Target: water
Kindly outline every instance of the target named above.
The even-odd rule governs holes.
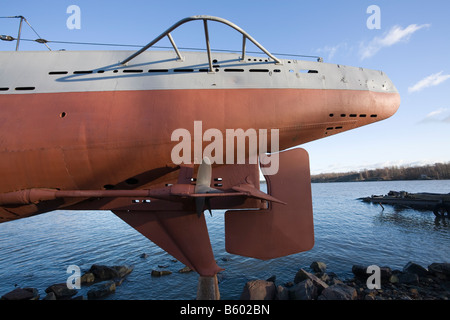
[[[353,264],[388,266],[394,269],[402,269],[407,262],[413,261],[426,267],[433,262],[450,262],[450,220],[435,219],[433,212],[405,209],[399,210],[387,205],[383,211],[380,206],[360,202],[357,198],[374,194],[385,194],[390,190],[414,192],[430,192],[445,193],[450,192],[450,180],[438,181],[413,181],[367,182],[312,184],[314,216],[315,247],[310,251],[268,261],[261,261],[229,254],[224,250],[224,211],[215,211],[212,218],[207,213],[206,218],[214,252],[219,265],[226,269],[219,275],[221,299],[239,299],[244,283],[253,279],[266,279],[273,275],[277,276],[276,284],[283,284],[292,280],[299,268],[308,268],[312,261],[317,260],[325,262],[329,271],[344,279],[352,276],[351,269]],[[134,270],[116,291],[105,299],[136,300],[168,300],[195,299],[198,275],[194,272],[181,274],[176,271],[185,267],[110,212],[94,211],[56,211],[20,220],[0,224],[0,296],[18,287],[36,287],[43,297],[47,287],[56,283],[65,283],[70,274],[66,273],[68,265],[78,265],[84,273],[92,264],[117,265],[126,264],[134,266]],[[174,274],[157,278],[150,275],[152,269],[160,269],[158,265],[164,265]],[[83,287],[79,293],[85,295],[89,287]],[[149,254],[146,259],[140,257],[142,253]]]

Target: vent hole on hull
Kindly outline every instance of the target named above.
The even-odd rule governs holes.
[[[130,178],[125,181],[125,182],[130,185],[133,185],[138,184],[139,180],[138,182],[138,179],[134,178]]]
[[[269,70],[267,69],[250,69],[249,72],[269,72]]]
[[[73,74],[91,74],[94,72],[91,70],[82,70],[78,71],[74,71]]]
[[[194,72],[194,69],[175,69],[172,71],[180,73],[189,72]]]
[[[124,72],[122,73],[141,73],[144,71],[140,69],[126,69],[122,71]]]
[[[147,71],[150,73],[164,73],[168,72],[168,69],[151,69]]]
[[[36,88],[34,87],[16,87],[15,90],[18,91],[24,91],[33,90]]]
[[[68,73],[68,71],[51,71],[50,70],[49,75],[63,75]]]

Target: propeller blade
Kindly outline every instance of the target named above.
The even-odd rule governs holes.
[[[208,157],[204,157],[201,164],[200,164],[197,176],[196,184],[195,189],[195,193],[206,193],[208,192],[210,188],[212,172],[210,159]]]
[[[221,193],[224,191],[209,187],[211,186],[212,171],[211,162],[208,157],[204,157],[202,162],[199,167],[197,176],[196,185],[194,191],[196,194],[203,193],[203,194],[210,193]],[[199,197],[195,199],[196,205],[196,211],[199,216],[202,212],[203,214],[205,203],[212,217],[212,212],[211,208],[210,199],[206,197]]]

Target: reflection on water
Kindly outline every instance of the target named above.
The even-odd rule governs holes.
[[[395,224],[399,228],[403,228],[405,231],[413,229],[421,229],[428,232],[443,232],[444,236],[450,229],[449,219],[430,215],[430,211],[418,210],[399,208],[394,208],[390,210],[389,209],[381,210],[380,214],[374,217],[374,223],[378,223]]]
[[[437,219],[432,212],[398,209],[386,205],[384,210],[378,205],[364,203],[357,198],[377,194],[385,194],[391,190],[404,190],[410,192],[428,192],[449,193],[450,181],[398,181],[394,182],[366,182],[312,184],[314,219],[315,245],[312,250],[277,259],[266,261],[232,255],[225,251],[224,234],[224,211],[214,211],[212,218],[207,213],[206,218],[213,249],[219,265],[226,269],[219,276],[222,299],[238,299],[246,281],[253,279],[266,279],[275,274],[279,285],[292,280],[299,268],[308,268],[312,261],[321,260],[327,264],[328,270],[343,278],[352,276],[351,269],[353,264],[389,266],[400,270],[407,262],[412,261],[427,266],[432,263],[450,261],[450,221],[446,219]],[[13,290],[15,285],[38,288],[42,296],[50,284],[65,282],[68,276],[66,270],[69,265],[76,264],[85,272],[93,263],[109,265],[129,264],[134,266],[134,270],[109,299],[195,299],[198,276],[194,273],[183,274],[176,272],[184,266],[134,230],[110,212],[83,211],[79,212],[57,211],[25,219],[0,224],[0,295]],[[150,276],[152,269],[158,269],[158,265],[167,265],[166,269],[174,272],[169,276],[157,278]],[[148,259],[141,258],[142,253],[149,254]],[[85,294],[88,287],[79,292]]]

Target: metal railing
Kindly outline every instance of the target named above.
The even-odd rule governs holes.
[[[280,59],[277,58],[273,55],[241,28],[227,20],[222,18],[212,16],[201,15],[197,16],[193,16],[182,19],[173,25],[145,46],[121,62],[120,63],[124,65],[154,45],[162,39],[167,36],[179,59],[184,60],[176,45],[170,33],[180,26],[188,22],[198,20],[203,20],[207,52],[208,57],[209,71],[214,72],[211,55],[208,27],[207,21],[213,21],[222,23],[238,31],[243,35],[241,60],[245,60],[246,42],[248,39],[257,47],[277,64],[282,64]]]

